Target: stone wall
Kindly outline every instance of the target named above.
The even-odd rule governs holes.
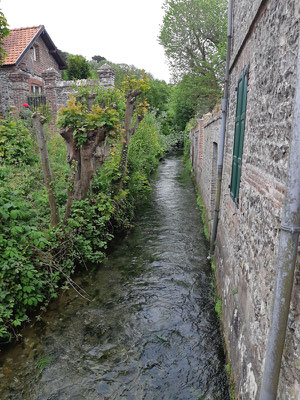
[[[14,95],[12,87],[13,87],[13,83],[9,77],[10,73],[11,73],[9,69],[2,68],[0,71],[0,115],[5,113],[6,109],[14,106]]]
[[[236,385],[236,398],[246,400],[258,399],[271,316],[272,301],[274,292],[275,274],[281,212],[285,191],[286,174],[288,165],[289,141],[293,116],[293,107],[300,20],[300,3],[293,0],[280,0],[258,1],[239,0],[234,2],[233,34],[234,40],[231,63],[228,115],[226,132],[220,215],[215,256],[217,285],[222,301],[223,324],[228,353]],[[292,302],[279,386],[278,399],[287,400],[300,400],[300,270],[298,261],[296,271]],[[244,145],[239,203],[235,204],[230,195],[230,188],[236,107],[236,89],[241,72],[248,63],[250,64]],[[206,123],[204,130],[203,149],[203,165],[198,184],[208,212],[212,204],[209,200],[209,191],[213,190],[209,176],[209,170],[213,162],[211,156],[206,159],[207,137],[211,145],[214,141],[213,134],[205,136],[209,128]]]
[[[85,86],[92,87],[96,86],[100,84],[99,80],[95,79],[91,80],[83,79],[85,80],[73,81],[58,81],[56,85],[57,101],[58,108],[62,105],[66,105],[67,102],[71,93],[75,93],[75,85],[78,86]]]
[[[108,88],[114,86],[114,82],[115,72],[109,66],[105,64],[98,71],[99,79],[91,79],[71,81],[66,81],[62,80],[60,71],[56,68],[49,68],[43,71],[40,76],[23,70],[16,66],[0,69],[0,115],[6,114],[10,107],[15,107],[17,113],[22,109],[22,105],[27,101],[27,97],[30,93],[31,84],[39,84],[42,88],[42,94],[46,96],[46,101],[53,114],[56,114],[61,105],[66,105],[70,94],[76,91],[75,86],[84,86],[93,87],[99,85]]]
[[[86,86],[91,88],[99,85],[106,88],[110,88],[114,86],[114,81],[115,73],[108,65],[104,64],[98,71],[99,79],[88,79],[69,81],[61,80],[60,76],[55,69],[50,68],[43,72],[42,76],[45,83],[44,86],[45,94],[47,99],[47,103],[51,108],[53,113],[56,114],[61,105],[66,105],[69,98],[70,94],[76,92],[76,86]]]
[[[299,8],[294,1],[280,1],[270,0],[261,12],[248,39],[232,67],[230,77],[230,96],[225,150],[221,208],[216,254],[218,283],[223,302],[224,329],[236,382],[237,392],[242,399],[258,398],[270,321],[274,282],[282,203],[284,197],[289,148],[289,139],[292,119],[299,22]],[[235,91],[241,71],[250,62],[246,122],[240,191],[238,207],[232,200],[229,193],[233,147],[236,101]],[[279,398],[284,399],[298,399],[300,381],[299,366],[300,357],[299,340],[295,334],[300,329],[299,323],[290,324],[283,364]],[[300,317],[300,303],[294,304],[290,322]],[[251,5],[246,1],[241,1],[237,6],[236,13],[241,9],[249,7],[249,16]],[[290,344],[295,351],[291,352]]]
[[[190,134],[191,142],[191,160],[195,176],[198,189],[206,210],[206,222],[209,232],[211,232],[214,212],[217,178],[217,158],[219,142],[221,119],[221,111],[217,111],[212,114],[205,115],[203,119],[199,120],[196,126],[192,129]]]

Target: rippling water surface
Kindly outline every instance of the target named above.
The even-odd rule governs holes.
[[[24,342],[13,346],[0,356],[0,400],[92,400],[96,399],[153,400],[198,400],[202,399],[223,400],[229,399],[221,336],[214,308],[213,292],[209,265],[206,260],[207,251],[192,183],[184,174],[181,158],[173,156],[163,161],[153,182],[153,189],[146,203],[139,212],[134,229],[115,245],[105,266],[80,278],[80,283],[92,301],[87,301],[70,290],[50,306],[48,312],[34,326],[24,329]]]

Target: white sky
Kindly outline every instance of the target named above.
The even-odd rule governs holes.
[[[88,59],[95,55],[100,55],[115,63],[121,63],[132,64],[151,73],[155,78],[170,81],[170,75],[163,49],[158,42],[158,37],[163,15],[162,5],[164,0],[21,0],[0,0],[0,6],[11,28],[26,27],[40,25],[44,25],[48,33],[57,47],[61,50],[74,54],[79,54],[84,56]]]

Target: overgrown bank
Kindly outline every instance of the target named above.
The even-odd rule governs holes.
[[[160,133],[160,126],[153,114],[147,113],[137,128],[129,143],[126,173],[120,187],[120,161],[124,141],[122,133],[110,138],[109,153],[102,166],[94,174],[89,196],[81,200],[74,199],[71,213],[65,224],[60,223],[57,228],[49,226],[50,213],[46,189],[44,185],[33,129],[28,122],[11,115],[1,121],[0,130],[0,177],[1,181],[0,196],[0,325],[0,340],[5,343],[18,335],[16,328],[29,319],[30,313],[40,307],[43,311],[51,299],[57,297],[59,290],[75,286],[71,276],[77,266],[86,266],[103,261],[108,242],[113,238],[116,232],[128,228],[133,217],[136,203],[149,189],[149,176],[156,167],[166,145],[166,140]],[[54,187],[59,214],[64,215],[66,207],[70,181],[70,173],[66,159],[67,153],[64,141],[57,131],[46,129],[51,168],[54,176]]]

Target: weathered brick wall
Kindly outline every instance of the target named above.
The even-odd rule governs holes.
[[[242,49],[238,48],[245,29],[252,24],[253,10],[260,4],[246,0],[234,1],[234,46],[233,54],[239,54],[231,68],[230,83],[230,93],[222,188],[221,209],[216,251],[217,281],[223,304],[223,316],[224,330],[232,368],[235,376],[237,393],[240,399],[254,399],[258,398],[270,320],[274,285],[277,250],[281,217],[281,209],[285,191],[286,172],[288,164],[289,142],[293,112],[293,105],[300,16],[300,3],[292,0],[285,1],[270,0],[262,10],[250,33],[248,40]],[[278,399],[298,400],[300,391],[300,332],[299,265],[298,265],[282,369]],[[246,64],[250,63],[247,109],[241,182],[238,208],[230,196],[229,189],[231,174],[236,102],[236,88],[240,74]]]
[[[217,111],[212,115],[210,114],[204,117],[192,131],[193,138],[192,142],[192,146],[194,157],[194,162],[193,167],[198,189],[206,210],[206,222],[210,233],[211,231],[215,205],[216,188],[217,180],[217,159],[219,142],[221,119],[221,112]]]
[[[41,77],[43,72],[48,69],[51,68],[55,69],[61,77],[61,72],[57,63],[51,54],[50,54],[48,49],[44,42],[40,37],[35,42],[37,58],[36,62],[33,57],[33,49],[30,49],[23,58],[21,62],[18,66],[20,68],[31,73],[32,75],[36,75]]]

